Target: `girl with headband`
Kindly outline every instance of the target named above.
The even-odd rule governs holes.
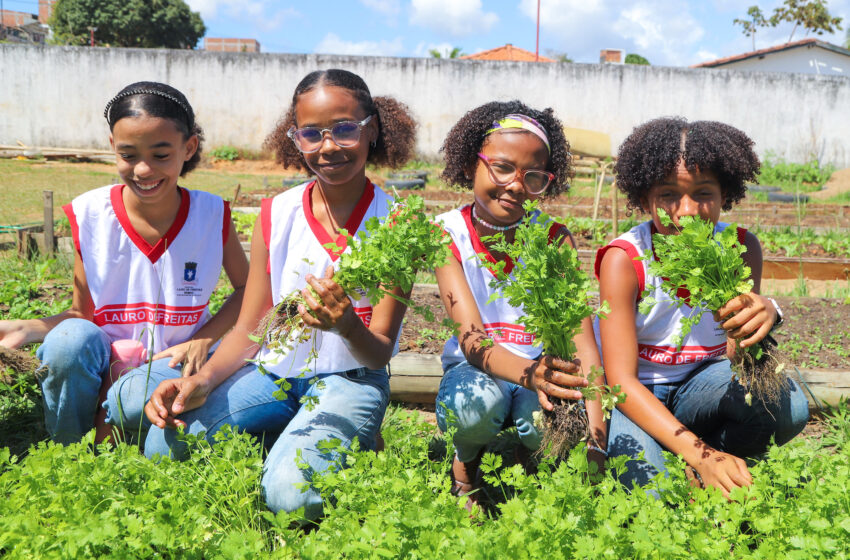
[[[71,308],[57,315],[40,319],[0,321],[0,345],[13,348],[44,340],[37,352],[45,373],[39,378],[43,393],[46,429],[55,441],[67,444],[78,440],[95,425],[96,412],[102,424],[104,416],[101,406],[108,409],[106,421],[132,429],[141,425],[145,401],[160,379],[193,375],[203,365],[217,340],[236,322],[249,265],[237,237],[227,203],[213,194],[178,187],[178,179],[196,167],[200,159],[202,132],[184,95],[174,88],[154,81],[130,84],[107,103],[104,115],[110,128],[109,142],[115,153],[121,184],[108,185],[82,194],[63,208],[70,221],[75,248],[73,295]],[[140,343],[140,360],[152,362],[137,368],[114,385],[104,405],[105,390],[113,380],[107,374],[114,359],[110,352],[119,341]],[[207,305],[223,268],[235,290],[213,318]],[[98,438],[109,436],[109,430],[99,427]]]
[[[438,216],[453,239],[452,250],[456,258],[436,271],[441,296],[450,317],[460,325],[458,334],[447,341],[442,358],[444,372],[437,399],[436,413],[439,427],[444,431],[451,425],[457,428],[453,439],[456,451],[452,466],[453,494],[466,495],[478,488],[477,471],[484,448],[504,427],[515,425],[524,449],[537,450],[542,436],[534,424],[532,413],[542,407],[553,410],[549,397],[577,400],[583,397],[576,388],[588,385],[584,376],[593,365],[601,365],[589,318],[585,320],[583,332],[575,338],[579,360],[568,362],[543,354],[518,321],[524,310],[510,306],[504,298],[490,302],[492,273],[476,256],[483,253],[494,263],[505,260],[505,255],[493,250],[487,237],[500,232],[512,243],[515,229],[526,216],[523,202],[564,192],[572,169],[568,143],[552,110],[536,111],[517,101],[488,103],[467,113],[453,126],[442,147],[447,162],[442,177],[446,182],[472,190],[475,202]],[[598,400],[587,403],[592,432],[597,442],[605,442],[607,433]],[[572,237],[563,225],[552,223],[553,239],[575,246]],[[589,455],[600,465],[604,460],[604,449],[593,445]],[[473,492],[466,503],[468,508],[478,500]]]

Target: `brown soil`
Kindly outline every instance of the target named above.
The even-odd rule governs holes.
[[[25,352],[0,346],[0,382],[7,384],[11,383],[12,379],[9,375],[10,371],[21,374],[24,373],[34,373],[39,366],[38,360],[30,354]]]
[[[838,299],[775,297],[785,314],[785,323],[773,333],[779,345],[780,357],[789,364],[808,367],[820,367],[850,370],[850,335],[847,331],[847,326],[850,322],[850,306]],[[406,316],[400,340],[400,350],[431,354],[441,353],[445,339],[431,334],[441,332],[439,321],[446,316],[436,286],[417,286],[413,293],[413,299],[419,305],[426,305],[431,308],[437,318],[437,322],[430,322],[418,315],[409,312]]]
[[[810,196],[814,199],[824,199],[850,192],[850,168],[839,170],[834,172],[822,190],[810,193]]]

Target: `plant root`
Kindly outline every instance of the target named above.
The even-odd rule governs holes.
[[[292,349],[294,345],[302,341],[306,330],[302,319],[298,311],[298,304],[302,302],[301,294],[296,291],[281,300],[278,304],[271,308],[261,320],[252,335],[261,344],[265,344],[270,349]]]
[[[772,337],[767,336],[759,343],[762,349],[759,356],[757,350],[752,353],[746,349],[737,349],[735,362],[732,367],[736,379],[747,391],[746,401],[751,404],[753,398],[769,405],[777,404],[786,384],[786,376],[783,371],[786,364],[780,362],[777,357],[777,343]]]
[[[8,369],[19,374],[36,374],[40,367],[40,363],[35,357],[26,352],[21,351],[0,346],[0,382],[7,384],[13,383],[13,379],[7,373]]]
[[[589,436],[589,424],[584,403],[580,401],[565,401],[561,399],[549,397],[555,408],[551,411],[543,410],[543,434],[540,452],[554,457],[563,458],[581,441],[586,440]]]

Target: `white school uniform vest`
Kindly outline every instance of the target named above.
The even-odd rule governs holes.
[[[94,304],[94,323],[103,329],[111,341],[122,339],[136,339],[154,353],[183,342],[192,337],[210,317],[208,303],[217,283],[222,265],[223,245],[229,232],[230,214],[228,204],[219,197],[205,192],[181,189],[181,205],[174,223],[164,237],[152,247],[133,229],[123,203],[122,192],[124,185],[112,185],[84,193],[63,208],[70,221],[74,243],[82,260],[90,293]]]
[[[472,205],[468,205],[437,216],[437,221],[442,221],[443,227],[450,235],[452,239],[451,249],[456,259],[461,263],[467,283],[471,291],[487,334],[492,339],[516,355],[529,359],[536,359],[542,352],[542,348],[533,344],[535,339],[533,334],[527,332],[518,319],[525,314],[522,309],[510,305],[507,300],[501,297],[488,303],[490,297],[495,291],[489,284],[496,277],[491,269],[482,265],[478,254],[483,253],[492,264],[497,262],[480,239],[474,227],[471,214]],[[442,365],[444,370],[452,365],[466,360],[459,343],[457,336],[452,336],[445,344],[442,356]],[[549,231],[551,241],[563,226],[554,222]],[[505,265],[504,271],[510,273],[514,264],[509,260]]]
[[[663,279],[649,274],[647,261],[634,260],[646,254],[653,254],[652,235],[656,231],[651,220],[633,228],[604,247],[598,250],[595,263],[595,271],[598,278],[603,255],[612,247],[624,249],[632,261],[638,280],[638,300],[646,288],[650,288],[650,294],[657,302],[648,315],[643,315],[635,309],[635,319],[638,347],[638,379],[645,384],[674,383],[682,380],[703,361],[726,356],[726,333],[710,312],[703,313],[701,320],[683,340],[681,349],[677,349],[672,339],[680,332],[680,318],[692,314],[692,308],[687,304],[678,309],[674,304],[672,298],[661,289]],[[597,344],[601,348],[598,318],[593,321]],[[744,242],[746,230],[738,227],[738,238],[740,243]],[[729,224],[719,222],[715,227],[715,233],[723,231]],[[688,301],[689,293],[683,289],[677,296]]]
[[[292,188],[270,199],[264,199],[261,204],[261,224],[264,242],[269,251],[269,260],[267,267],[270,277],[273,300],[275,305],[292,292],[301,290],[308,285],[304,279],[307,273],[322,278],[328,264],[338,268],[339,257],[323,245],[334,242],[346,250],[346,239],[341,235],[333,240],[313,215],[311,204],[311,191],[317,184],[313,181]],[[343,337],[333,332],[312,329],[318,357],[306,363],[313,342],[309,341],[297,345],[293,350],[279,354],[263,345],[257,356],[267,370],[281,377],[311,377],[318,374],[340,372],[363,367],[350,352]],[[365,229],[366,221],[373,217],[384,218],[389,212],[392,199],[368,181],[361,198],[344,227],[353,236]],[[372,306],[367,297],[354,293],[349,294],[354,310],[368,328],[372,315]],[[393,355],[398,351],[397,340]],[[310,371],[301,372],[306,365]]]

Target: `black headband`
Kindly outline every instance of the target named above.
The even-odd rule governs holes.
[[[133,89],[120,93],[111,99],[106,105],[104,112],[105,119],[109,122],[110,111],[112,106],[119,100],[129,96],[143,94],[157,95],[170,100],[177,104],[185,112],[189,119],[189,128],[191,129],[194,124],[194,117],[191,108],[185,103],[175,96],[171,94],[162,91],[150,89]]]

